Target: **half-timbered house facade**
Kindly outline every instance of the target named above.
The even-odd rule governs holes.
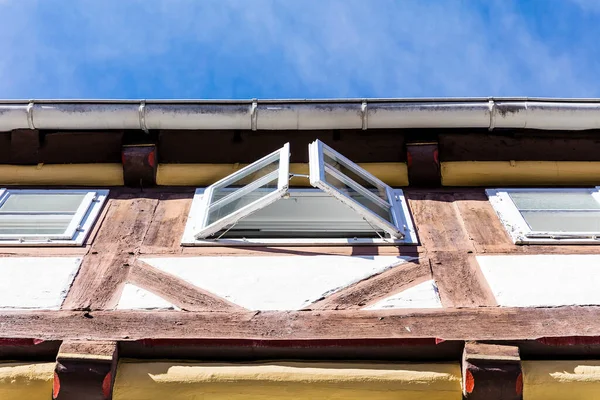
[[[441,99],[213,101],[0,101],[0,399],[553,399],[600,399],[600,147],[600,104],[597,100],[519,99]]]

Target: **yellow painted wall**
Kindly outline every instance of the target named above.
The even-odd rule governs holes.
[[[246,166],[248,164],[159,164],[157,174],[157,185],[207,186]],[[364,163],[359,165],[366,170],[392,187],[408,186],[408,172],[406,163]],[[298,163],[292,163],[290,166],[290,172],[300,174],[309,174],[308,164]],[[297,178],[293,178],[289,183],[293,186],[310,186],[308,179]]]
[[[0,363],[0,400],[48,400],[52,398],[52,391],[55,363],[32,363],[13,362],[9,363]]]
[[[0,187],[4,185],[64,185],[87,186],[119,186],[124,184],[123,177],[123,168],[121,164],[104,163],[100,164],[41,164],[33,166],[9,165],[0,165]]]
[[[522,361],[524,387],[523,392],[524,400],[585,400],[600,399],[600,361],[596,360],[571,361]]]
[[[459,161],[455,162],[441,162],[442,186],[545,186],[562,185],[566,186],[589,185],[597,185],[600,181],[600,162],[542,161]]]
[[[459,161],[441,163],[442,186],[560,186],[597,185],[600,180],[600,162],[514,161]],[[41,164],[33,166],[8,165],[0,164],[0,185],[63,185],[86,186],[123,186],[123,169],[120,163],[104,163],[102,164]],[[158,164],[157,184],[164,186],[207,186],[244,167],[247,164]],[[359,165],[389,185],[395,187],[409,186],[408,171],[406,163],[364,163]],[[292,163],[290,169],[292,173],[308,174],[308,164]],[[294,177],[291,181],[292,186],[309,186],[308,180]]]
[[[112,400],[149,400],[153,399],[188,400],[196,399],[211,400],[302,400],[306,399],[333,400],[409,400],[413,399],[434,400],[461,400],[460,367],[458,363],[414,364],[383,364],[275,362],[269,363],[192,363],[167,361],[159,362],[143,362],[124,360],[119,363]]]

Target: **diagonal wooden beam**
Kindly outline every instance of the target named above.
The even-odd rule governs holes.
[[[185,281],[151,266],[143,262],[138,260],[131,269],[128,277],[128,281],[145,289],[163,298],[181,309],[189,311],[220,311],[243,312],[248,310],[209,292],[195,286]]]
[[[44,340],[136,340],[149,338],[162,339],[250,339],[270,341],[276,340],[363,339],[439,338],[446,340],[502,341],[575,336],[600,337],[600,306],[574,306],[553,308],[512,308],[492,307],[449,309],[367,311],[363,310],[328,311],[252,312],[237,313],[231,312],[134,311],[98,311],[94,312],[68,311],[0,311],[0,338],[38,338]]]
[[[357,309],[362,308],[383,298],[402,291],[432,278],[431,270],[427,259],[422,259],[394,267],[382,273],[359,282],[335,293],[306,307],[309,310],[332,310]]]

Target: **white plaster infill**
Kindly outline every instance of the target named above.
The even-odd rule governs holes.
[[[385,298],[370,306],[363,308],[367,310],[402,309],[407,308],[442,308],[442,306],[437,288],[434,280],[428,280],[394,295]]]
[[[509,307],[547,307],[577,305],[600,305],[600,255],[495,255],[493,256],[477,256],[478,263],[499,305]]]
[[[159,296],[135,285],[128,283],[124,287],[119,301],[116,307],[116,309],[122,310],[129,309],[143,309],[147,310],[166,309],[176,310],[180,309],[171,303]]]
[[[0,257],[0,269],[3,277],[0,281],[0,308],[29,309],[48,309],[55,310],[60,308],[70,288],[81,263],[81,258],[77,257]]]
[[[355,256],[338,256],[318,255],[314,256],[219,257],[144,258],[140,260],[167,273],[174,275],[194,285],[250,310],[296,310],[301,309],[320,299],[338,291],[343,288],[413,259],[408,257],[382,256],[359,257]]]

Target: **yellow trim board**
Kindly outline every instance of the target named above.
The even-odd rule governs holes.
[[[170,186],[208,186],[248,165],[246,164],[159,164],[156,179],[157,185]],[[364,163],[357,164],[390,186],[399,187],[408,185],[408,172],[406,163]],[[309,168],[307,163],[290,163],[290,172],[298,174],[309,174]],[[292,186],[310,186],[308,179],[296,178],[292,178],[291,183]]]
[[[579,185],[596,185],[600,183],[600,162],[556,161],[458,161],[454,162],[441,162],[441,168],[442,186],[506,186],[510,185],[525,186]]]
[[[5,400],[20,400],[24,399],[33,400],[46,400],[52,398],[52,392],[55,363],[28,363],[13,362],[9,363],[0,363],[0,399]]]
[[[529,400],[587,400],[600,398],[600,360],[583,360],[577,361],[570,360],[568,361],[522,361],[523,377],[523,398]]]
[[[302,400],[307,399],[387,400],[396,399],[458,400],[462,399],[460,368],[459,363],[417,364],[334,363],[296,362],[244,363],[221,363],[149,362],[121,361],[118,366],[112,400],[165,399],[175,400],[197,398],[209,398],[213,400]]]
[[[0,187],[6,185],[63,185],[86,186],[120,186],[124,185],[122,164],[116,163],[97,163],[93,164],[40,164],[32,166],[12,165],[0,164]]]

